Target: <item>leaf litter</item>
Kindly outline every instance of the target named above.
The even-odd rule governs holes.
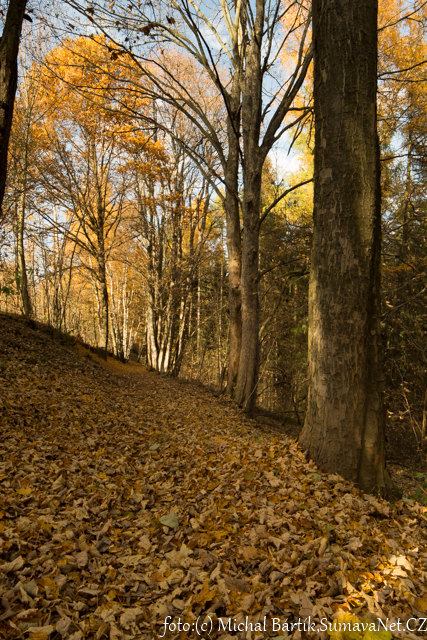
[[[379,498],[364,495],[337,475],[325,475],[306,459],[295,442],[261,430],[255,423],[240,415],[232,404],[198,387],[161,377],[136,364],[103,363],[63,345],[37,327],[32,329],[17,319],[0,314],[3,341],[0,357],[0,409],[2,416],[0,480],[0,637],[34,639],[150,639],[159,637],[166,616],[192,624],[197,620],[213,620],[212,638],[328,638],[328,632],[296,630],[277,636],[270,623],[273,617],[289,623],[302,619],[333,621],[338,616],[394,622],[427,616],[427,557],[425,508],[406,500],[391,505]],[[266,631],[221,631],[229,617],[234,623],[266,621]],[[195,631],[168,632],[167,638],[196,638]],[[393,637],[416,638],[418,633],[394,630]]]

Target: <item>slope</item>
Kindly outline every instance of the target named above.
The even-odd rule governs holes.
[[[260,430],[256,424],[239,415],[232,405],[200,388],[149,373],[138,364],[103,363],[40,325],[28,326],[21,318],[0,315],[0,403],[2,437],[0,444],[0,638],[68,639],[183,638],[208,637],[212,638],[329,637],[326,625],[345,612],[392,628],[394,637],[416,638],[416,620],[427,612],[426,578],[427,556],[424,508],[401,501],[394,505],[365,496],[339,477],[322,474],[304,458],[296,443]],[[320,632],[306,627],[320,623]],[[164,619],[176,625],[165,628]]]

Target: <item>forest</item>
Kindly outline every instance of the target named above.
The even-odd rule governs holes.
[[[410,0],[11,0],[0,3],[0,264],[0,638],[120,640],[169,638],[386,640],[419,638],[427,610],[426,563],[427,478],[426,161],[427,1]]]
[[[255,412],[295,425],[295,433],[326,409],[309,404],[319,388],[311,374],[310,354],[316,352],[320,369],[333,367],[307,335],[319,322],[320,305],[330,306],[341,286],[351,295],[338,304],[344,315],[355,319],[360,303],[351,277],[339,272],[309,311],[309,284],[323,251],[316,240],[333,229],[313,229],[313,161],[316,156],[315,114],[320,123],[321,100],[328,110],[326,94],[316,99],[316,71],[313,67],[312,8],[309,2],[208,3],[174,1],[139,4],[119,2],[89,4],[70,1],[22,7],[22,33],[0,229],[0,310],[45,323],[123,361],[138,360],[154,371],[202,383],[233,398],[249,415]],[[353,342],[364,342],[363,331],[377,331],[382,348],[366,345],[365,352],[375,350],[378,372],[361,374],[363,356],[359,354],[360,371],[349,374],[363,396],[361,380],[375,374],[391,440],[423,471],[427,410],[425,294],[425,110],[426,6],[420,1],[382,0],[378,9],[377,34],[366,66],[366,99],[377,112],[370,139],[379,138],[380,181],[381,249],[371,248],[379,263],[375,311],[367,311],[379,327],[354,333]],[[338,460],[323,460],[324,465],[356,481],[368,491],[388,482],[377,477],[362,482],[354,469],[341,469]],[[328,392],[348,407],[371,402],[337,387]],[[354,329],[340,327],[337,315],[323,344]],[[341,437],[357,442],[363,418],[355,419],[355,431],[346,426]],[[320,145],[314,205],[321,200]],[[354,181],[343,188],[350,207],[358,188]],[[376,451],[383,450],[384,418],[379,418]],[[327,143],[332,155],[337,155],[335,133]],[[302,432],[301,444],[310,450],[308,432]],[[339,20],[324,48],[331,46]],[[310,451],[316,462],[322,463],[319,452]],[[343,149],[343,161],[355,150]],[[334,119],[332,99],[328,118]]]

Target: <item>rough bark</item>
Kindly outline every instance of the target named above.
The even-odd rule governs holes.
[[[386,491],[389,481],[385,467],[384,432],[383,377],[381,370],[380,298],[380,255],[381,247],[379,151],[376,116],[377,4],[376,0],[313,0],[315,135],[314,204],[314,229],[309,298],[309,390],[307,414],[300,442],[321,469],[338,473],[367,492]]]
[[[242,275],[241,279],[242,297],[242,344],[235,396],[236,402],[251,414],[255,406],[259,366],[259,324],[258,273],[260,216],[261,185],[262,173],[265,156],[259,147],[261,128],[262,93],[261,49],[264,24],[264,0],[257,0],[256,19],[247,53],[245,81],[242,94],[242,129],[244,154],[243,167],[243,179],[244,189],[242,209],[243,230],[242,249]]]
[[[17,83],[17,62],[20,39],[26,4],[26,0],[9,0],[9,4],[5,23],[0,41],[0,217],[5,188],[7,172],[7,157]]]

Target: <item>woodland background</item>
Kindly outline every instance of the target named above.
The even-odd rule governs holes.
[[[107,339],[109,350],[123,362],[137,358],[151,369],[225,390],[229,339],[229,270],[220,164],[212,146],[200,136],[199,129],[172,106],[128,90],[138,71],[105,36],[76,36],[72,10],[48,6],[44,18],[39,7],[28,11],[34,22],[25,24],[21,47],[20,76],[10,148],[8,179],[0,241],[0,311],[24,313],[101,350]],[[427,418],[426,221],[426,34],[427,4],[384,0],[380,3],[379,120],[382,167],[383,252],[382,256],[383,334],[389,437],[409,463],[423,469]],[[269,155],[263,171],[262,206],[267,213],[261,226],[259,270],[260,330],[261,356],[257,401],[258,411],[296,425],[302,425],[307,394],[307,303],[312,225],[312,137],[311,76],[309,72],[298,102],[304,115],[289,139]],[[168,61],[170,71],[208,110],[218,138],[225,138],[223,104],[191,57],[175,52]],[[284,68],[296,51],[287,51],[279,61]],[[280,195],[301,182],[302,186],[280,199]],[[126,110],[117,110],[116,103],[126,104]]]

